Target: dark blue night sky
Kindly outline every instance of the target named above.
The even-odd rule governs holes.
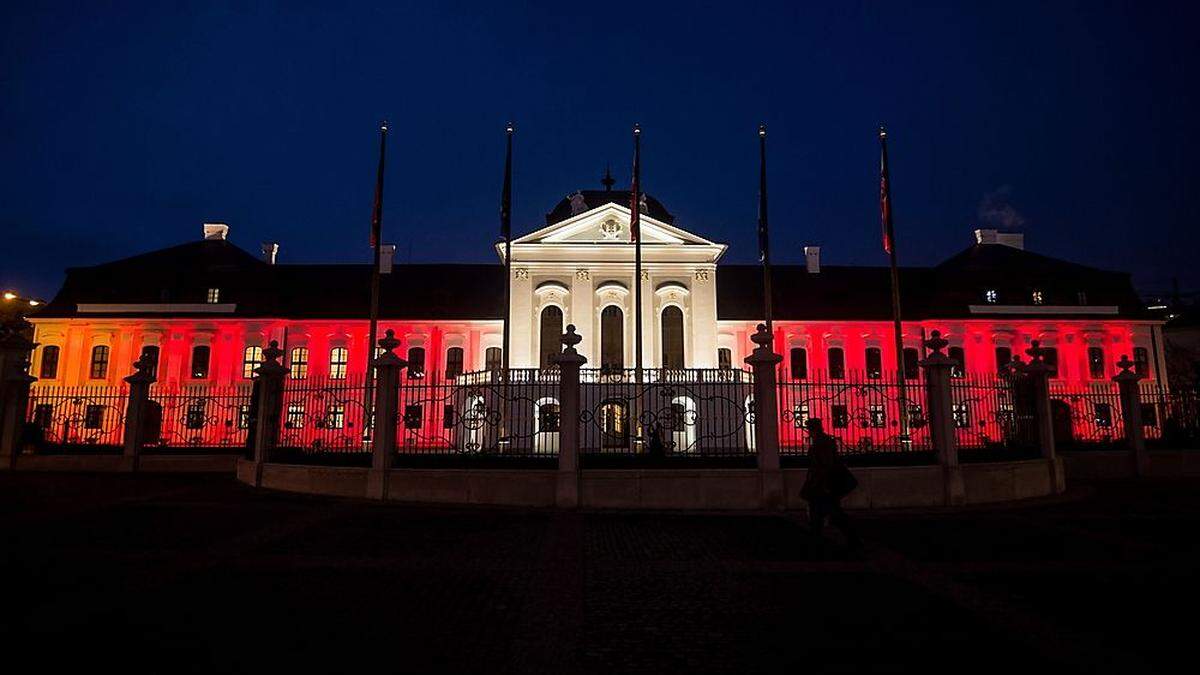
[[[0,12],[0,228],[0,286],[48,297],[59,286],[65,266],[91,264],[198,238],[202,221],[228,221],[233,241],[256,253],[260,240],[281,240],[283,262],[365,261],[380,117],[392,121],[384,240],[398,242],[401,261],[489,261],[496,236],[505,120],[516,120],[514,230],[527,233],[559,198],[579,187],[596,187],[607,162],[622,185],[628,183],[631,124],[644,125],[644,187],[675,213],[681,226],[732,245],[728,261],[754,261],[758,123],[769,124],[773,254],[782,262],[799,262],[804,244],[820,244],[829,263],[887,264],[879,245],[877,124],[889,124],[896,224],[901,263],[931,264],[968,245],[975,225],[1019,226],[1033,250],[1101,267],[1129,270],[1143,291],[1164,290],[1177,275],[1186,290],[1200,286],[1197,225],[1197,12],[1182,3],[967,3],[914,7],[906,3],[755,4],[487,3],[203,3],[5,3]]]

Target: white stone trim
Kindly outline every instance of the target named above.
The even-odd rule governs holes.
[[[1092,305],[1080,306],[1070,305],[1066,306],[1044,305],[968,305],[970,314],[992,314],[1013,315],[1017,314],[1038,315],[1117,315],[1120,309],[1116,306],[1108,306]]]
[[[80,313],[222,313],[234,313],[237,307],[236,303],[124,303],[79,303],[76,310]]]

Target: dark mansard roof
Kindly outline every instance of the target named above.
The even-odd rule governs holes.
[[[566,220],[577,214],[611,203],[617,204],[628,208],[631,203],[631,190],[580,190],[563,197],[545,217],[547,226]],[[645,207],[644,215],[667,224],[674,224],[675,217],[665,207],[662,203],[650,194],[644,193]],[[573,206],[573,201],[577,201],[581,197],[581,206]]]
[[[225,240],[205,240],[184,244],[101,265],[69,269],[63,288],[36,316],[49,318],[78,316],[78,304],[203,304],[208,288],[221,288],[221,301],[237,305],[233,313],[195,313],[203,317],[268,317],[306,319],[366,318],[368,311],[370,269],[369,265],[267,264]],[[1113,318],[1098,308],[1116,306],[1122,318],[1146,318],[1127,274],[1100,270],[997,244],[976,244],[934,267],[901,269],[903,312],[905,319],[986,317],[998,315],[971,313],[971,305],[983,305],[983,290],[995,289],[1001,306],[1030,306],[999,318],[1056,316],[1051,307],[1071,307],[1059,314],[1073,318]],[[443,320],[500,319],[504,314],[504,269],[498,264],[400,264],[382,278],[381,313],[382,318]],[[809,274],[804,266],[778,265],[773,267],[774,315],[779,320],[886,320],[891,318],[889,271],[884,267],[823,265],[819,274]],[[724,320],[759,320],[762,315],[762,271],[757,265],[719,265],[716,273],[718,318]],[[124,311],[91,316],[187,316],[139,311]],[[1045,306],[1034,311],[1029,302],[1034,288],[1042,292]]]

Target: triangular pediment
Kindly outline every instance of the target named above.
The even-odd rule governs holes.
[[[582,213],[513,240],[513,245],[548,244],[569,245],[574,244],[591,246],[609,244],[629,244],[631,240],[630,233],[631,212],[628,208],[614,203],[609,203]],[[643,246],[720,246],[711,241],[682,229],[642,214],[640,221]]]

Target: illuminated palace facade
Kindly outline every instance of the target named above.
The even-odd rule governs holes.
[[[200,240],[95,266],[69,269],[63,288],[32,320],[37,344],[30,372],[49,385],[118,385],[143,352],[157,359],[157,381],[168,386],[248,384],[268,342],[278,340],[293,378],[352,378],[364,375],[367,354],[369,265],[277,264],[273,244],[255,256],[230,243],[226,225],[207,224]],[[763,316],[759,266],[719,264],[728,247],[679,228],[663,204],[648,195],[643,212],[643,275],[635,280],[627,191],[583,190],[566,197],[547,214],[545,226],[511,242],[511,367],[549,366],[566,323],[574,324],[583,341],[579,348],[591,367],[634,367],[634,284],[641,283],[644,365],[649,368],[739,368],[753,346],[748,338]],[[914,372],[924,334],[936,329],[951,341],[950,354],[966,373],[989,373],[1037,340],[1053,350],[1059,380],[1076,384],[1109,380],[1120,356],[1128,354],[1151,382],[1162,373],[1160,323],[1145,316],[1128,275],[1091,268],[1025,251],[1022,236],[979,229],[971,246],[936,266],[902,269],[905,363]],[[776,265],[773,278],[776,350],[782,354],[785,377],[801,378],[820,372],[830,379],[854,370],[867,377],[896,372],[887,267],[822,266],[819,249],[809,247],[805,265]],[[380,331],[392,328],[414,376],[439,378],[501,366],[505,266],[501,265],[389,264],[382,283]]]

